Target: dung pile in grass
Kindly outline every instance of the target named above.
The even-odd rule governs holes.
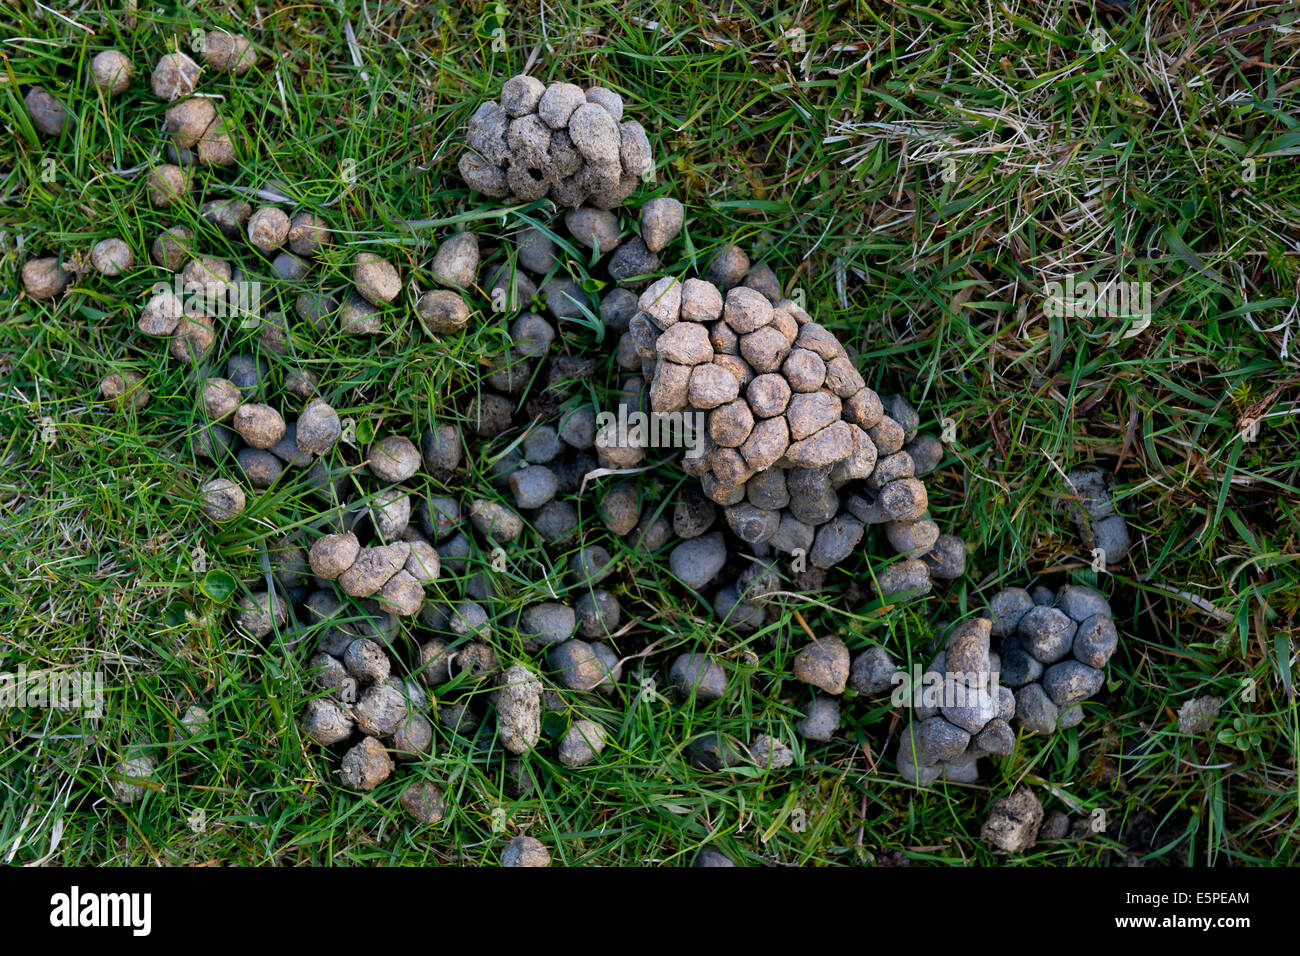
[[[498,199],[554,201],[569,208],[561,220],[520,228],[499,242],[462,232],[442,239],[418,290],[380,250],[353,254],[348,289],[299,290],[339,249],[321,213],[274,200],[212,199],[199,206],[205,224],[246,246],[243,260],[207,256],[203,236],[175,225],[156,238],[150,257],[206,302],[218,302],[283,370],[278,398],[263,358],[241,352],[225,360],[226,329],[195,299],[166,288],[149,296],[139,317],[140,331],[169,338],[174,356],[196,367],[206,422],[193,439],[218,472],[203,488],[202,507],[217,522],[235,521],[262,493],[295,487],[319,509],[274,539],[268,573],[247,580],[233,622],[249,640],[281,635],[308,654],[315,684],[301,714],[303,731],[329,753],[345,786],[374,791],[405,765],[398,801],[416,821],[433,824],[447,812],[444,794],[418,767],[441,735],[461,747],[492,741],[508,756],[497,769],[507,792],[530,793],[549,772],[577,772],[617,751],[619,727],[609,710],[658,675],[678,701],[728,706],[753,664],[708,642],[647,656],[648,630],[626,611],[630,558],[651,553],[732,632],[768,631],[778,647],[790,600],[835,582],[828,576],[881,537],[899,558],[866,561],[882,602],[922,593],[965,572],[966,545],[929,518],[925,478],[943,459],[943,445],[919,432],[920,415],[903,396],[876,394],[838,337],[788,297],[774,269],[722,244],[699,275],[678,241],[687,225],[683,203],[666,195],[645,202],[635,218],[617,209],[653,166],[648,141],[615,94],[516,77],[473,117],[461,169],[470,185]],[[341,442],[340,387],[295,368],[295,323],[321,334],[376,335],[410,317],[437,341],[451,341],[496,322],[505,348],[479,359],[469,396],[434,423],[393,420],[363,446]],[[833,739],[840,726],[840,694],[879,695],[897,670],[882,649],[824,636],[796,655],[793,675],[812,691],[787,733],[755,733],[743,741],[712,733],[684,743],[691,763],[708,772],[742,765],[779,769],[798,763],[797,735],[810,745]],[[237,149],[209,100],[197,96],[185,61],[161,62],[169,163],[151,170],[145,191],[159,209],[196,203],[194,167],[218,164]],[[1011,710],[1001,693],[992,712],[927,714],[967,735],[960,748],[912,751],[904,773],[967,780],[976,753],[1002,754]],[[649,448],[598,422],[611,407],[617,414],[700,415],[699,454],[681,457],[685,479],[670,497]],[[252,271],[292,290],[289,315],[241,313],[236,287]],[[55,257],[23,271],[32,295],[58,296],[78,274]],[[127,244],[109,239],[92,250],[91,264],[106,276],[128,272],[136,261]],[[947,655],[983,647],[985,669],[998,669],[985,622],[970,622]],[[531,583],[495,570],[516,544],[538,557]],[[105,397],[141,399],[139,384],[122,374],[104,384]],[[548,858],[541,844],[518,843],[505,855],[525,865]],[[105,58],[96,74],[111,91],[130,70]],[[610,365],[622,380],[607,394],[598,383]],[[961,673],[954,658],[937,664],[950,681]],[[610,334],[603,350],[577,329]],[[595,521],[582,518],[585,501],[597,502]]]

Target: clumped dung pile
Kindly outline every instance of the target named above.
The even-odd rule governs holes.
[[[1033,594],[1021,588],[1005,589],[990,600],[994,636],[1001,637],[1001,683],[1015,691],[1017,724],[1027,731],[1045,735],[1077,725],[1083,718],[1082,702],[1098,693],[1105,684],[1105,668],[1118,646],[1118,635],[1109,603],[1097,590],[1071,583],[1054,592],[1044,587],[1035,588]]]
[[[488,196],[527,202],[550,196],[558,205],[575,208],[585,204],[608,209],[623,204],[653,167],[651,147],[643,127],[634,120],[623,121],[624,105],[619,95],[600,86],[585,90],[566,82],[544,83],[532,76],[518,75],[504,83],[500,103],[486,100],[470,118],[466,141],[469,148],[459,159],[459,170],[470,187]]]
[[[1097,694],[1105,684],[1105,668],[1119,643],[1109,604],[1097,590],[1071,583],[1054,592],[1047,587],[1004,589],[990,599],[988,616],[969,620],[955,627],[944,648],[928,666],[924,683],[934,685],[935,701],[920,688],[911,688],[912,724],[898,747],[898,770],[906,779],[926,787],[940,778],[970,784],[978,779],[977,760],[987,756],[1010,756],[1017,742],[1012,727],[1024,732],[1047,735],[1076,725],[1084,718],[1082,702]],[[990,650],[993,637],[1001,639],[997,651]]]
[[[843,562],[861,542],[867,524],[883,524],[887,540],[906,560],[890,566],[879,579],[880,592],[888,596],[929,590],[931,577],[958,577],[964,570],[965,546],[955,535],[944,538],[928,514],[928,496],[913,454],[922,459],[922,468],[934,466],[943,452],[930,438],[914,445],[919,415],[902,399],[890,404],[907,425],[889,415],[880,397],[867,386],[838,340],[794,302],[781,298],[781,286],[769,269],[757,279],[743,269],[749,262],[729,249],[708,270],[715,280],[660,278],[643,293],[627,334],[650,382],[650,406],[655,413],[700,412],[706,421],[703,455],[683,457],[683,468],[699,477],[706,496],[724,507],[730,528],[748,545],[785,554],[803,553],[815,568],[828,569]]]

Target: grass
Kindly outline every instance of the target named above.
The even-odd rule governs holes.
[[[0,859],[15,863],[476,863],[496,860],[506,834],[532,833],[564,864],[685,864],[707,843],[748,864],[965,864],[998,861],[978,838],[990,802],[1025,780],[1050,809],[1106,814],[1105,833],[1034,848],[1025,863],[1284,864],[1296,859],[1295,617],[1300,611],[1300,439],[1294,417],[1300,175],[1300,21],[1290,3],[1134,3],[1132,9],[1065,2],[833,3],[778,15],[757,4],[615,3],[406,5],[382,3],[228,4],[212,13],[153,3],[130,30],[91,2],[41,15],[4,10],[0,225],[5,235],[0,333],[0,666],[103,670],[109,682],[105,716],[95,727],[55,710],[13,710],[0,715]],[[688,204],[688,229],[673,249],[700,264],[724,241],[755,248],[859,354],[858,366],[876,391],[909,394],[932,434],[951,418],[956,441],[930,484],[934,518],[973,545],[967,577],[910,606],[851,605],[839,596],[869,570],[865,557],[831,575],[831,594],[796,604],[758,635],[734,635],[668,574],[665,556],[622,551],[617,590],[634,624],[619,649],[652,652],[629,666],[618,693],[591,705],[617,738],[598,764],[574,772],[534,756],[541,792],[523,800],[506,795],[490,719],[471,740],[439,731],[435,755],[366,796],[339,787],[335,761],[306,744],[294,721],[310,691],[304,653],[280,641],[258,647],[235,635],[194,554],[242,582],[258,577],[258,550],[309,516],[300,485],[277,486],[221,530],[200,518],[194,497],[211,472],[186,439],[200,417],[192,374],[135,329],[135,315],[160,270],[147,267],[118,282],[88,275],[73,293],[45,305],[19,296],[22,262],[120,234],[142,258],[159,229],[197,216],[150,207],[143,174],[160,159],[163,105],[148,93],[147,72],[169,45],[215,25],[250,33],[262,57],[246,78],[204,77],[230,126],[249,135],[237,171],[203,174],[204,197],[273,184],[326,215],[341,239],[319,274],[342,287],[351,253],[380,248],[422,289],[435,243],[462,223],[491,237],[518,225],[464,189],[454,168],[463,124],[476,104],[519,70],[617,89],[652,136],[658,168],[636,199],[672,193]],[[1059,472],[1091,460],[1113,470],[1135,545],[1097,584],[1112,598],[1123,641],[1081,726],[1048,740],[1028,738],[978,784],[913,792],[891,772],[901,716],[886,703],[845,699],[843,727],[831,745],[803,745],[791,730],[807,691],[790,676],[803,629],[886,645],[902,661],[926,661],[941,623],[977,611],[1000,586],[1097,579],[1063,508]],[[417,429],[448,416],[476,386],[480,362],[503,346],[498,323],[476,320],[457,342],[424,336],[403,304],[374,344],[294,330],[294,359],[320,375],[333,405],[360,424]],[[1044,315],[1043,288],[1066,277],[1151,282],[1157,307],[1149,329],[1122,320]],[[732,698],[687,708],[639,692],[680,649],[706,648],[732,661]],[[747,740],[765,730],[795,743],[797,770],[700,773],[684,748],[704,732]],[[89,57],[108,46],[124,50],[144,73],[123,97],[101,102],[85,80]],[[552,558],[531,542],[512,550],[500,614],[556,576]],[[448,817],[430,830],[410,827],[395,800],[415,772],[446,788]],[[104,798],[116,763],[142,745],[159,760],[146,799],[126,807]],[[20,104],[27,83],[45,84],[77,117],[57,140],[37,138]],[[99,379],[124,368],[141,373],[153,398],[144,412],[115,413],[95,399]],[[1178,706],[1207,693],[1226,698],[1214,731],[1196,738],[1177,731]],[[616,385],[607,343],[576,322],[566,340],[603,357],[590,387],[601,397]],[[666,501],[684,476],[669,464],[639,477],[651,500]],[[215,715],[209,731],[190,735],[179,718],[195,702]],[[450,489],[465,496],[483,483],[481,458]],[[227,329],[222,354],[253,348],[251,333]],[[208,254],[236,256],[236,248],[207,229]],[[1257,441],[1241,438],[1248,418],[1261,422]],[[587,499],[583,525],[600,527]]]

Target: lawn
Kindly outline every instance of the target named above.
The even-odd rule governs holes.
[[[1008,862],[979,839],[991,802],[1024,782],[1048,808],[1103,824],[1086,838],[1043,843],[1011,863],[1100,866],[1289,864],[1296,859],[1295,617],[1300,613],[1300,438],[1292,328],[1300,312],[1300,14],[1293,3],[866,2],[801,5],[605,2],[422,4],[345,1],[144,5],[133,27],[98,1],[0,12],[0,230],[0,673],[42,667],[104,674],[103,718],[37,708],[0,711],[0,860],[16,864],[495,864],[508,837],[533,835],[564,865],[687,865],[706,844],[745,865],[961,865]],[[201,78],[242,143],[238,167],[198,172],[203,199],[271,188],[326,216],[338,237],[317,278],[343,288],[356,250],[382,250],[422,290],[438,243],[467,228],[487,246],[556,212],[544,201],[510,211],[466,188],[456,169],[468,116],[516,72],[615,89],[649,134],[657,165],[625,214],[651,196],[676,195],[688,210],[673,269],[703,268],[717,246],[735,242],[775,269],[789,293],[852,348],[869,387],[907,396],[948,453],[929,481],[932,517],[971,548],[966,575],[909,604],[862,600],[871,557],[861,552],[756,633],[735,633],[669,573],[667,556],[622,545],[615,589],[633,626],[619,638],[629,661],[617,692],[578,702],[614,733],[601,760],[573,771],[550,757],[566,714],[548,715],[533,766],[541,787],[523,798],[508,792],[490,719],[469,738],[438,729],[433,754],[364,795],[340,785],[336,764],[296,724],[312,688],[305,649],[279,637],[254,643],[233,630],[227,587],[257,581],[265,548],[315,514],[302,489],[289,483],[257,497],[240,519],[218,526],[201,514],[197,489],[214,471],[188,438],[203,414],[193,372],[135,326],[151,284],[170,276],[147,259],[154,236],[177,222],[204,231],[212,255],[247,259],[247,251],[198,220],[197,206],[154,208],[144,178],[163,153],[165,103],[151,95],[147,75],[162,54],[215,27],[249,35],[259,55],[249,74]],[[840,732],[819,745],[792,731],[809,691],[792,676],[792,660],[809,635],[842,635],[854,652],[878,642],[904,665],[926,663],[945,624],[980,610],[1000,588],[1075,581],[1109,596],[1122,642],[1081,725],[1048,738],[1023,734],[1013,758],[987,762],[979,784],[911,788],[893,769],[904,714],[884,700],[845,697]],[[362,435],[456,420],[503,340],[502,321],[484,309],[461,337],[432,337],[413,319],[411,297],[373,340],[294,328],[288,361],[309,370]],[[1134,543],[1126,557],[1099,573],[1069,517],[1062,473],[1091,461],[1109,470]],[[22,295],[21,265],[38,254],[71,256],[112,235],[130,244],[141,267],[116,280],[88,273],[64,297],[39,302]],[[1044,289],[1066,280],[1150,283],[1152,320],[1049,314]],[[765,731],[793,745],[794,768],[702,771],[686,747],[705,732],[747,741]],[[731,696],[715,704],[682,704],[666,692],[667,666],[678,652],[705,649],[732,664]],[[508,551],[503,608],[559,579],[553,556],[528,539]],[[597,362],[586,388],[604,405],[619,388],[612,333],[575,321],[564,341]],[[422,775],[445,789],[447,815],[432,827],[413,826],[397,802],[403,785]],[[102,99],[87,80],[90,57],[111,47],[128,55],[139,74],[121,97]],[[61,136],[39,137],[22,106],[29,84],[44,85],[72,114]],[[125,369],[141,374],[151,398],[144,410],[119,410],[99,399],[98,382]],[[158,761],[142,800],[111,799],[120,761],[142,751]],[[689,477],[665,455],[636,477],[648,501],[670,503]],[[1204,695],[1224,699],[1211,730],[1181,733],[1178,708]],[[444,489],[466,500],[484,494],[486,447]],[[256,332],[231,325],[217,340],[218,356],[259,349]],[[191,704],[213,715],[198,734],[180,723]],[[589,496],[578,511],[594,535],[604,532]]]

